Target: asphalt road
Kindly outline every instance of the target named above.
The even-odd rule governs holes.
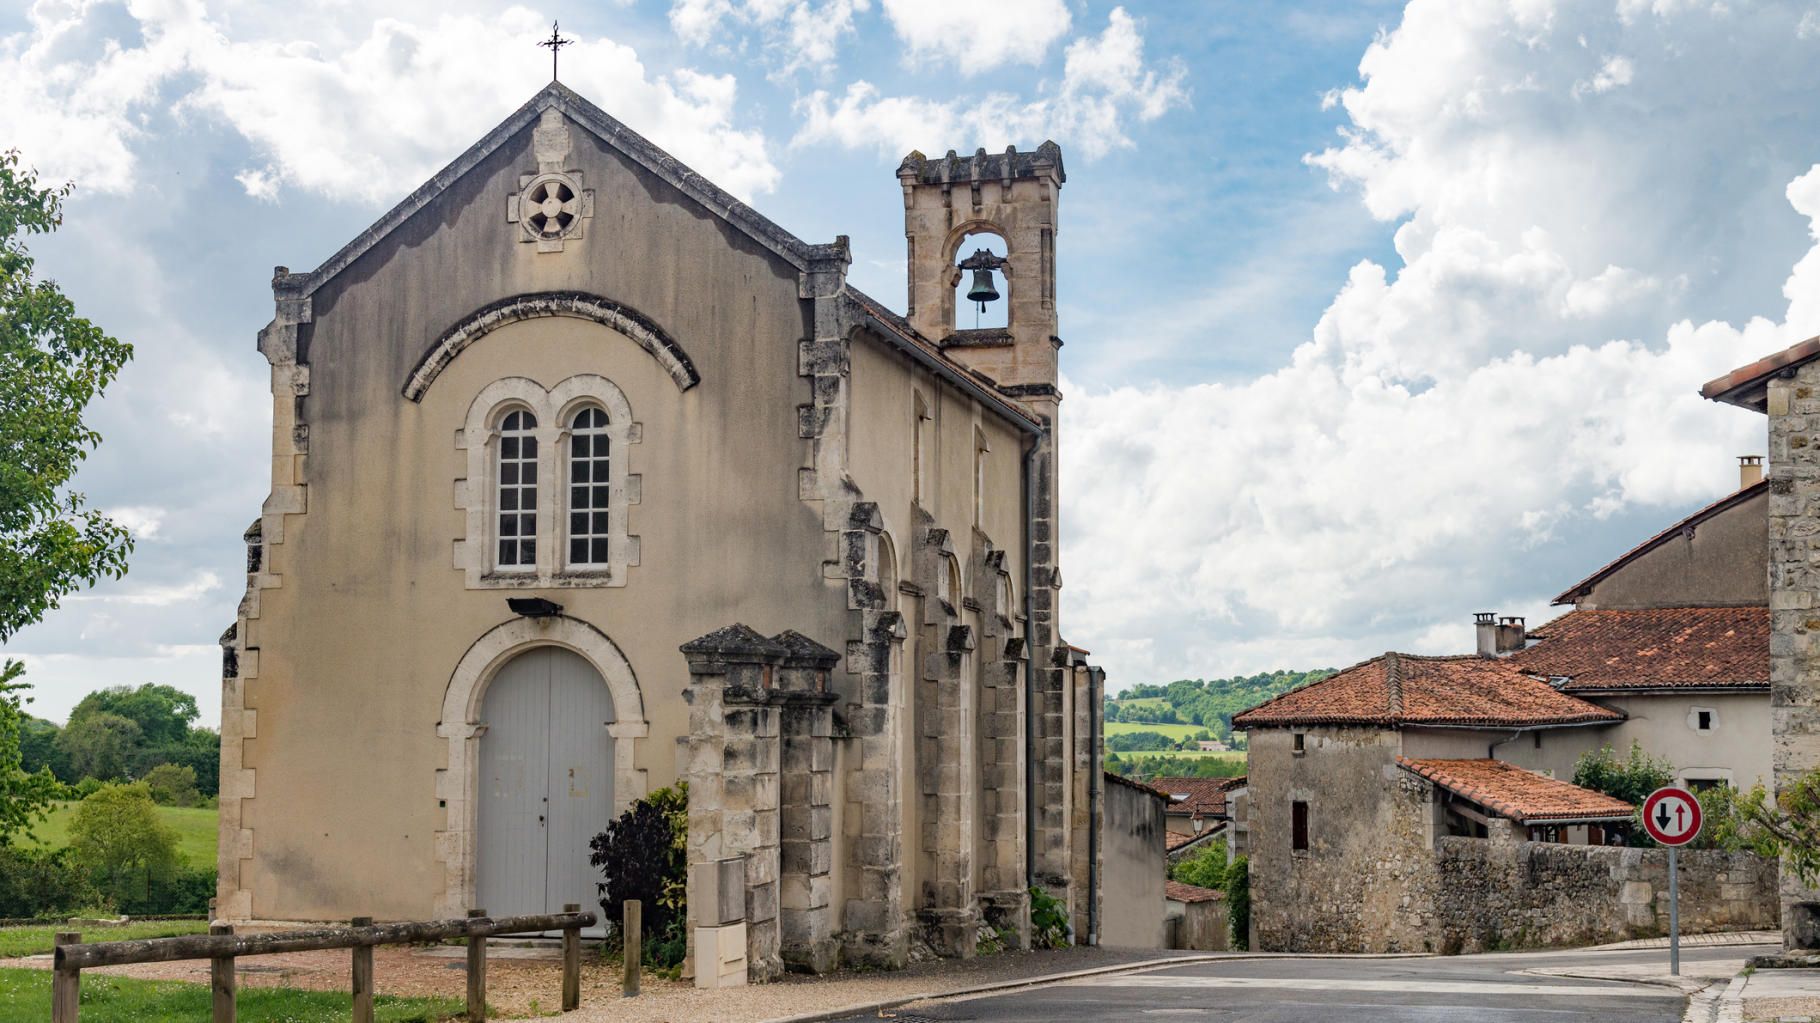
[[[1524,976],[1516,971],[1542,967],[1660,963],[1666,973],[1666,950],[1642,951],[1487,955],[1393,960],[1337,959],[1230,960],[1082,980],[1054,986],[968,1000],[921,1004],[851,1021],[893,1019],[900,1023],[965,1020],[995,1023],[1054,1023],[1061,1020],[1244,1023],[1293,1023],[1336,1020],[1399,1023],[1679,1023],[1686,999],[1669,988],[1653,985]],[[1758,950],[1748,947],[1684,949],[1684,966],[1706,960],[1740,960]]]

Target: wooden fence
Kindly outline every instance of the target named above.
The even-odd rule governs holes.
[[[570,903],[561,914],[489,918],[483,910],[471,910],[467,919],[376,924],[369,918],[355,918],[350,926],[238,935],[227,925],[212,925],[209,934],[82,944],[78,933],[56,934],[52,996],[52,1023],[78,1023],[80,974],[82,969],[126,964],[210,959],[214,1023],[234,1023],[237,957],[339,949],[352,949],[352,1023],[371,1023],[373,1016],[373,948],[380,945],[425,943],[455,938],[467,938],[467,1021],[485,1021],[486,937],[562,932],[562,1010],[567,1012],[580,1006],[580,930],[595,925],[596,915]]]

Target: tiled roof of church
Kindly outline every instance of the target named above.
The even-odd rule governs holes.
[[[1483,807],[1501,817],[1522,823],[1629,820],[1633,814],[1633,805],[1618,799],[1494,759],[1412,759],[1398,756],[1397,765]]]
[[[1041,422],[1021,404],[997,392],[995,383],[950,358],[937,343],[920,333],[906,320],[870,296],[849,285],[843,291],[857,308],[877,325],[885,339],[896,344],[914,357],[920,355],[925,364],[944,370],[953,382],[972,392],[978,398],[1030,429],[1041,429]]]
[[[1770,619],[1768,607],[1690,607],[1628,610],[1604,609],[1571,611],[1530,634],[1535,644],[1506,658],[1511,664],[1538,675],[1569,679],[1559,687],[1566,692],[1614,690],[1710,688],[1768,690]]]
[[[1621,714],[1560,692],[1504,660],[1474,656],[1430,657],[1391,652],[1284,694],[1233,717],[1235,728],[1284,727],[1299,725],[1370,725],[1389,727],[1432,725],[1503,727],[1534,727],[1624,720]]]
[[[1761,480],[1750,486],[1744,487],[1678,521],[1631,549],[1582,580],[1569,587],[1550,602],[1557,605],[1572,604],[1589,592],[1598,583],[1644,554],[1676,538],[1683,537],[1700,524],[1732,508],[1767,492],[1768,480]]]

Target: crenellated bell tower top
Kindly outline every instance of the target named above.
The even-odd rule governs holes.
[[[1009,393],[1030,400],[1054,399],[1058,379],[1055,289],[1055,241],[1059,192],[1066,179],[1060,146],[1048,140],[1029,153],[1010,146],[999,154],[980,149],[968,158],[951,151],[933,160],[914,150],[904,158],[896,172],[904,191],[908,275],[907,318],[925,336],[937,340],[952,357],[992,379]],[[981,269],[1002,276],[1006,325],[972,330],[959,319],[955,291],[964,271]],[[988,236],[996,236],[1004,250],[1003,258],[973,258]]]

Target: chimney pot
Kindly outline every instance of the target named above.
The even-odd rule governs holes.
[[[1526,644],[1526,628],[1525,619],[1520,616],[1504,616],[1499,621],[1495,629],[1495,652],[1500,655],[1523,650]]]
[[[1740,489],[1748,488],[1760,482],[1764,477],[1763,456],[1757,455],[1738,456],[1740,479]]]
[[[1495,612],[1479,612],[1474,614],[1477,653],[1483,657],[1494,657],[1498,654],[1497,631],[1497,617]]]

